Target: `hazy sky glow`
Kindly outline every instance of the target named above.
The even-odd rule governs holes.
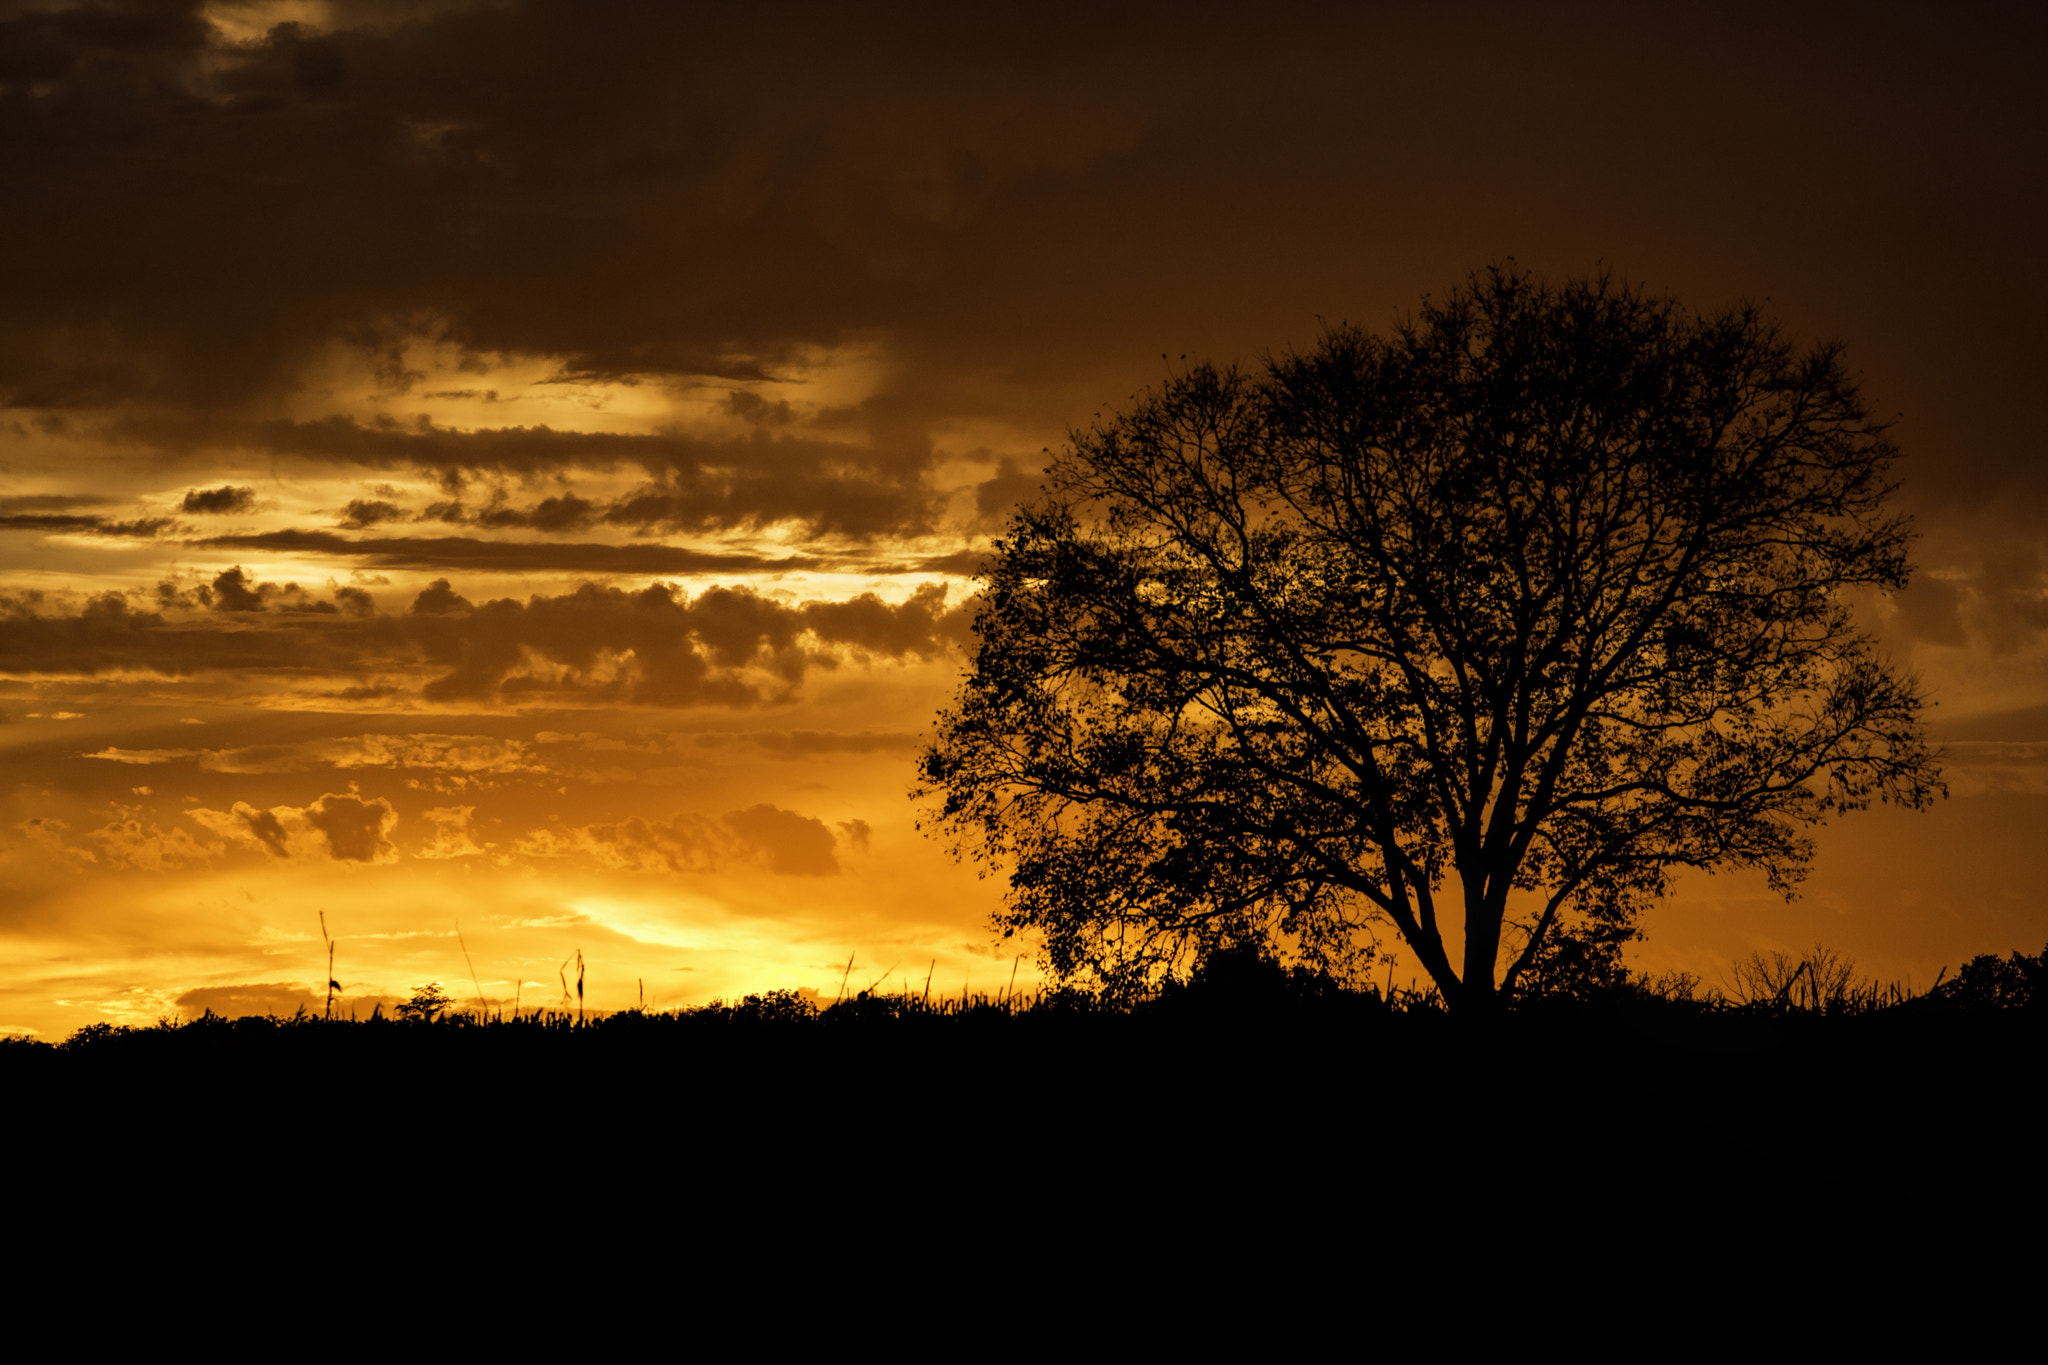
[[[1953,796],[1930,814],[1872,811],[1833,828],[1799,902],[1737,879],[1694,879],[1650,920],[1638,961],[1718,978],[1740,953],[1826,941],[1888,977],[2048,940],[2048,467],[2040,423],[2044,120],[2039,27],[2021,7],[1362,7],[1036,6],[993,20],[949,6],[685,7],[634,3],[0,3],[0,744],[7,762],[0,840],[0,1030],[58,1036],[90,1020],[317,1006],[324,910],[348,999],[361,1009],[438,979],[457,997],[553,1004],[580,948],[594,1006],[673,1005],[784,985],[835,992],[850,951],[853,981],[1000,987],[1016,948],[991,946],[983,920],[1000,892],[914,831],[910,760],[965,661],[975,562],[1064,434],[1190,359],[1257,361],[1343,318],[1378,327],[1492,259],[1560,275],[1606,266],[1705,311],[1756,298],[1799,337],[1839,337],[1905,451],[1900,499],[1921,528],[1915,585],[1861,618],[1929,687]]]

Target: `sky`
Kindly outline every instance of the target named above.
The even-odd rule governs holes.
[[[1378,330],[1497,261],[1560,277],[1604,269],[1704,313],[1755,301],[1797,339],[1838,341],[1903,451],[1897,500],[1918,528],[1912,586],[1859,603],[1859,621],[1927,691],[1951,795],[1929,812],[1862,811],[1828,828],[1796,901],[1740,877],[1689,876],[1648,916],[1635,964],[1721,982],[1741,955],[1827,943],[1877,977],[1925,983],[1970,956],[2048,942],[2048,461],[2039,409],[2048,292],[2043,27],[2020,5],[1563,5],[680,5],[642,3],[0,2],[0,1031],[56,1038],[87,1022],[324,1008],[328,934],[343,1008],[365,1012],[430,982],[495,1008],[560,1004],[583,961],[589,1006],[671,1008],[768,989],[1028,988],[1037,969],[987,928],[1004,890],[918,831],[913,762],[970,657],[975,567],[1065,437],[1190,362],[1258,364],[1345,321]]]

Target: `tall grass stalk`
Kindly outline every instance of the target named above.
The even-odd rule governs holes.
[[[476,988],[479,1002],[479,1022],[488,1012],[488,1007],[470,956],[461,932],[458,919],[455,924],[458,940],[465,957],[465,962],[472,975],[473,986]]]
[[[334,992],[340,987],[334,976],[334,964],[335,944],[327,932],[323,910],[318,912],[322,937],[327,949],[327,979],[326,1002],[323,1019],[331,1021]]]

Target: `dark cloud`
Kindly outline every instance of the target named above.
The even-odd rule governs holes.
[[[897,566],[898,570],[913,569],[920,572],[948,574],[965,577],[977,575],[988,558],[987,550],[971,549],[944,555],[922,557],[904,565]],[[878,565],[873,571],[882,571]]]
[[[782,427],[790,425],[795,419],[795,414],[787,400],[779,400],[772,403],[755,393],[743,390],[736,390],[727,395],[727,409],[734,416],[755,426]]]
[[[358,499],[350,501],[343,510],[341,525],[349,529],[359,529],[387,521],[407,519],[408,514],[405,509],[387,501]]]
[[[947,379],[992,368],[1054,380],[1116,348],[1147,356],[1234,328],[1233,346],[1252,348],[1400,270],[1405,280],[1377,306],[1441,283],[1441,269],[1512,251],[1718,261],[1762,293],[1799,268],[1911,281],[1966,300],[2011,297],[1976,284],[2038,290],[2004,268],[2038,232],[2041,113],[2036,37],[2018,6],[1935,25],[1910,6],[1867,6],[1854,25],[1799,10],[1634,16],[1600,4],[1506,16],[1490,8],[1270,5],[1253,28],[1184,5],[1048,6],[972,15],[915,4],[681,10],[623,0],[531,1],[391,20],[339,5],[329,34],[284,24],[253,45],[222,46],[193,5],[93,6],[16,15],[0,24],[12,193],[39,211],[12,228],[0,288],[10,299],[0,371],[17,402],[56,403],[146,395],[183,404],[264,393],[337,335],[377,354],[398,320],[434,314],[475,350],[561,356],[566,375],[768,374],[796,349],[884,331]],[[2022,335],[2009,323],[1970,343],[2013,374],[1995,339]]]
[[[771,558],[749,554],[705,552],[665,545],[498,541],[464,537],[344,537],[332,532],[288,530],[257,534],[216,537],[188,542],[196,548],[247,551],[291,552],[363,557],[381,567],[422,569],[467,568],[504,572],[528,570],[625,575],[698,574],[718,572],[783,571],[829,567],[824,561],[808,557]]]
[[[94,515],[39,513],[0,515],[0,531],[9,530],[80,533],[106,536],[147,538],[157,536],[177,525],[170,518],[146,518],[123,522],[114,521]]]
[[[326,1001],[325,993],[315,993],[302,984],[275,982],[204,987],[187,990],[176,996],[175,1004],[186,1016],[195,1017],[208,1013],[231,1019],[253,1016],[290,1017],[299,1012],[318,1013],[323,1011]]]
[[[2008,526],[1978,524],[1959,535],[1955,529],[1940,537],[1930,556],[1939,569],[1917,573],[1906,589],[1895,595],[1893,628],[1909,642],[1983,651],[1990,658],[2009,656],[2038,644],[2048,632],[2048,551],[2037,528],[2028,533]]]
[[[777,875],[823,876],[839,874],[834,837],[822,821],[764,803],[726,816],[725,820],[742,842],[767,860],[770,870]]]
[[[570,594],[471,603],[443,579],[428,586],[404,615],[371,614],[353,597],[346,614],[295,585],[254,581],[237,565],[187,593],[164,584],[165,610],[140,612],[120,593],[102,593],[73,614],[51,613],[38,593],[0,593],[0,675],[19,677],[152,673],[169,678],[225,677],[248,689],[265,677],[281,687],[325,680],[362,699],[396,696],[389,675],[428,675],[421,695],[433,702],[755,706],[791,700],[810,671],[850,660],[907,660],[933,657],[955,647],[967,612],[947,606],[945,588],[927,584],[899,605],[865,594],[850,601],[790,603],[742,588],[712,587],[692,597],[662,582],[634,591],[588,583]]]
[[[214,610],[229,612],[252,612],[264,610],[264,596],[248,578],[239,565],[219,573],[210,586]]]
[[[40,286],[21,268],[3,286],[23,297],[4,374],[16,402],[48,405],[147,394],[187,401],[259,391],[336,334],[389,361],[388,383],[410,382],[390,345],[391,321],[431,309],[475,349],[561,356],[564,375],[767,375],[797,346],[836,342],[848,323],[913,319],[961,281],[907,268],[906,256],[1001,212],[1004,190],[1129,142],[1128,80],[1072,79],[1124,51],[1172,64],[1205,25],[1134,23],[1089,11],[1088,44],[1073,44],[1071,20],[940,22],[923,6],[886,7],[856,17],[826,5],[773,16],[596,1],[485,6],[393,26],[365,26],[344,6],[330,34],[283,23],[254,45],[220,46],[194,8],[164,9],[146,49],[105,37],[118,26],[22,17],[6,25],[22,91],[9,109],[18,190],[40,204],[33,241]],[[105,345],[58,344],[90,318]]]
[[[805,623],[823,639],[848,644],[868,653],[893,658],[932,651],[935,642],[942,638],[946,609],[947,588],[929,583],[917,589],[906,603],[892,606],[870,592],[844,602],[807,603],[802,610]]]
[[[518,512],[660,530],[798,520],[834,534],[873,535],[930,524],[933,431],[987,417],[1053,430],[1155,378],[1161,351],[1238,356],[1307,339],[1321,316],[1379,324],[1469,267],[1510,253],[1552,272],[1607,262],[1704,306],[1764,295],[1786,301],[1796,329],[1846,335],[1880,402],[1905,408],[1909,495],[1932,510],[2004,497],[2048,506],[2031,393],[2044,282],[2021,270],[2044,223],[2039,40],[2019,7],[1936,25],[1908,6],[1867,6],[1853,25],[1802,11],[1631,16],[1601,5],[1512,14],[1470,7],[1271,5],[1254,29],[1180,6],[1052,7],[955,14],[916,4],[682,10],[621,0],[534,0],[452,9],[333,8],[329,33],[289,24],[228,48],[192,5],[89,5],[0,19],[0,135],[16,202],[0,269],[0,393],[16,405],[124,412],[116,428],[177,451],[243,449],[370,466],[533,471],[638,464],[650,487],[611,507]],[[512,427],[474,433],[404,421],[253,422],[338,342],[372,360],[392,395],[418,387],[402,344],[423,328],[471,358],[547,357],[560,376],[653,381],[788,379],[819,349],[865,345],[884,358],[876,393],[830,426],[820,405],[733,388],[722,407],[760,439],[712,441]],[[987,517],[1032,490],[1015,457],[976,491]]]
[[[2043,631],[2048,629],[2048,569],[2039,544],[2010,544],[1990,549],[1967,585],[1975,600],[1972,622],[1994,655],[2010,653],[2039,639]]]
[[[103,505],[114,500],[94,495],[46,495],[19,495],[0,497],[0,517],[67,512],[77,508]]]
[[[332,614],[340,611],[337,602],[319,600],[296,583],[259,583],[249,578],[239,565],[218,573],[210,584],[193,589],[194,599],[216,611],[234,613],[264,612],[274,605],[284,611]],[[176,600],[177,594],[172,584],[159,587],[159,600]],[[167,588],[171,598],[164,598]]]
[[[986,523],[1002,523],[1017,505],[1034,500],[1042,492],[1043,476],[1041,472],[1025,471],[1014,457],[1005,456],[1000,459],[996,475],[976,485],[976,506],[979,517]]]
[[[688,812],[661,821],[635,817],[623,821],[579,826],[562,835],[540,830],[521,843],[521,852],[537,856],[582,855],[619,870],[712,873],[738,863],[764,864],[772,874],[790,876],[832,876],[840,873],[833,833],[821,820],[764,803],[716,819]],[[864,839],[865,822],[855,821],[847,828],[858,825]]]
[[[186,513],[215,515],[246,513],[254,508],[255,492],[254,488],[228,485],[217,488],[202,490],[197,489],[189,490],[182,499],[181,510]]]
[[[41,88],[93,81],[144,86],[176,72],[179,61],[204,48],[212,36],[195,3],[145,4],[112,2],[19,12],[0,22],[0,85]]]
[[[418,615],[444,615],[456,612],[469,612],[473,607],[473,603],[453,590],[448,580],[444,578],[436,580],[418,594],[410,608],[411,613]]]
[[[389,801],[383,798],[368,800],[349,794],[326,794],[306,809],[305,818],[312,827],[326,836],[332,856],[338,860],[368,862],[383,861],[396,852],[388,836],[396,826],[397,816]]]
[[[533,475],[571,468],[639,467],[651,476],[645,486],[602,507],[569,493],[521,509],[498,505],[469,513],[458,498],[429,505],[421,519],[562,531],[598,521],[644,528],[697,531],[798,521],[817,532],[862,536],[923,531],[934,514],[929,440],[879,410],[866,415],[867,444],[788,434],[719,440],[669,433],[640,435],[556,430],[545,426],[458,430],[422,422],[362,422],[339,416],[317,421],[133,418],[113,425],[123,440],[178,454],[249,452],[385,469],[407,468],[459,475],[462,471]],[[384,504],[367,501],[359,505],[374,512]],[[360,521],[395,519],[396,511]]]
[[[544,499],[527,514],[527,523],[537,530],[552,533],[585,528],[594,520],[597,509],[595,504],[571,494]]]
[[[226,812],[199,807],[188,808],[184,813],[201,827],[259,847],[278,859],[289,859],[295,854],[324,850],[334,861],[376,863],[396,861],[396,848],[390,838],[399,817],[385,798],[365,799],[355,793],[327,793],[305,807],[279,805],[263,809],[239,800]],[[264,765],[259,761],[249,766],[261,771]]]
[[[349,769],[390,767],[461,774],[547,773],[549,769],[535,761],[528,745],[518,741],[466,734],[412,733],[372,733],[217,749],[170,748],[138,749],[109,746],[84,757],[133,765],[155,765],[196,759],[199,770],[238,774],[289,773],[322,766]]]
[[[643,704],[748,706],[789,698],[813,666],[832,666],[842,654],[893,659],[928,657],[946,649],[949,620],[943,587],[927,586],[902,605],[890,606],[869,593],[846,603],[787,604],[741,588],[713,587],[691,598],[659,582],[637,593],[587,584],[570,595],[488,602],[471,610],[457,628],[420,632],[417,638],[427,657],[450,670],[425,687],[428,700],[536,701],[564,688]]]
[[[281,858],[289,857],[288,846],[289,836],[277,814],[271,810],[260,810],[245,803],[237,802],[231,813],[252,836],[274,855]]]

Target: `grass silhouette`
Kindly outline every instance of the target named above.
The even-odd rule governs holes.
[[[204,1017],[137,1028],[90,1024],[60,1044],[0,1043],[0,1078],[45,1161],[131,1163],[138,1132],[183,1134],[182,1161],[206,1164],[268,1150],[246,1136],[358,1125],[387,1136],[345,1149],[361,1169],[404,1181],[458,1132],[466,1180],[532,1182],[537,1163],[619,1158],[627,1169],[708,1171],[689,1197],[737,1216],[763,1192],[821,1188],[1031,1188],[1057,1208],[1128,1206],[1131,1218],[1196,1199],[1279,1217],[1314,1217],[1313,1187],[1330,1180],[1394,1204],[1487,1197],[1636,1202],[1772,1201],[1795,1189],[1878,1206],[2038,1199],[2039,1064],[2048,1040],[2040,957],[1980,958],[1927,991],[1870,986],[1821,949],[1796,960],[1758,959],[1723,990],[1677,975],[1584,997],[1535,1000],[1480,1025],[1450,1017],[1432,992],[1390,986],[1355,991],[1251,957],[1218,957],[1192,980],[1127,1003],[1066,991],[929,994],[929,982],[852,993],[827,1004],[784,990],[681,1010],[447,1009],[436,1018]],[[518,1099],[517,1136],[482,1142],[471,1113],[480,1095]]]

